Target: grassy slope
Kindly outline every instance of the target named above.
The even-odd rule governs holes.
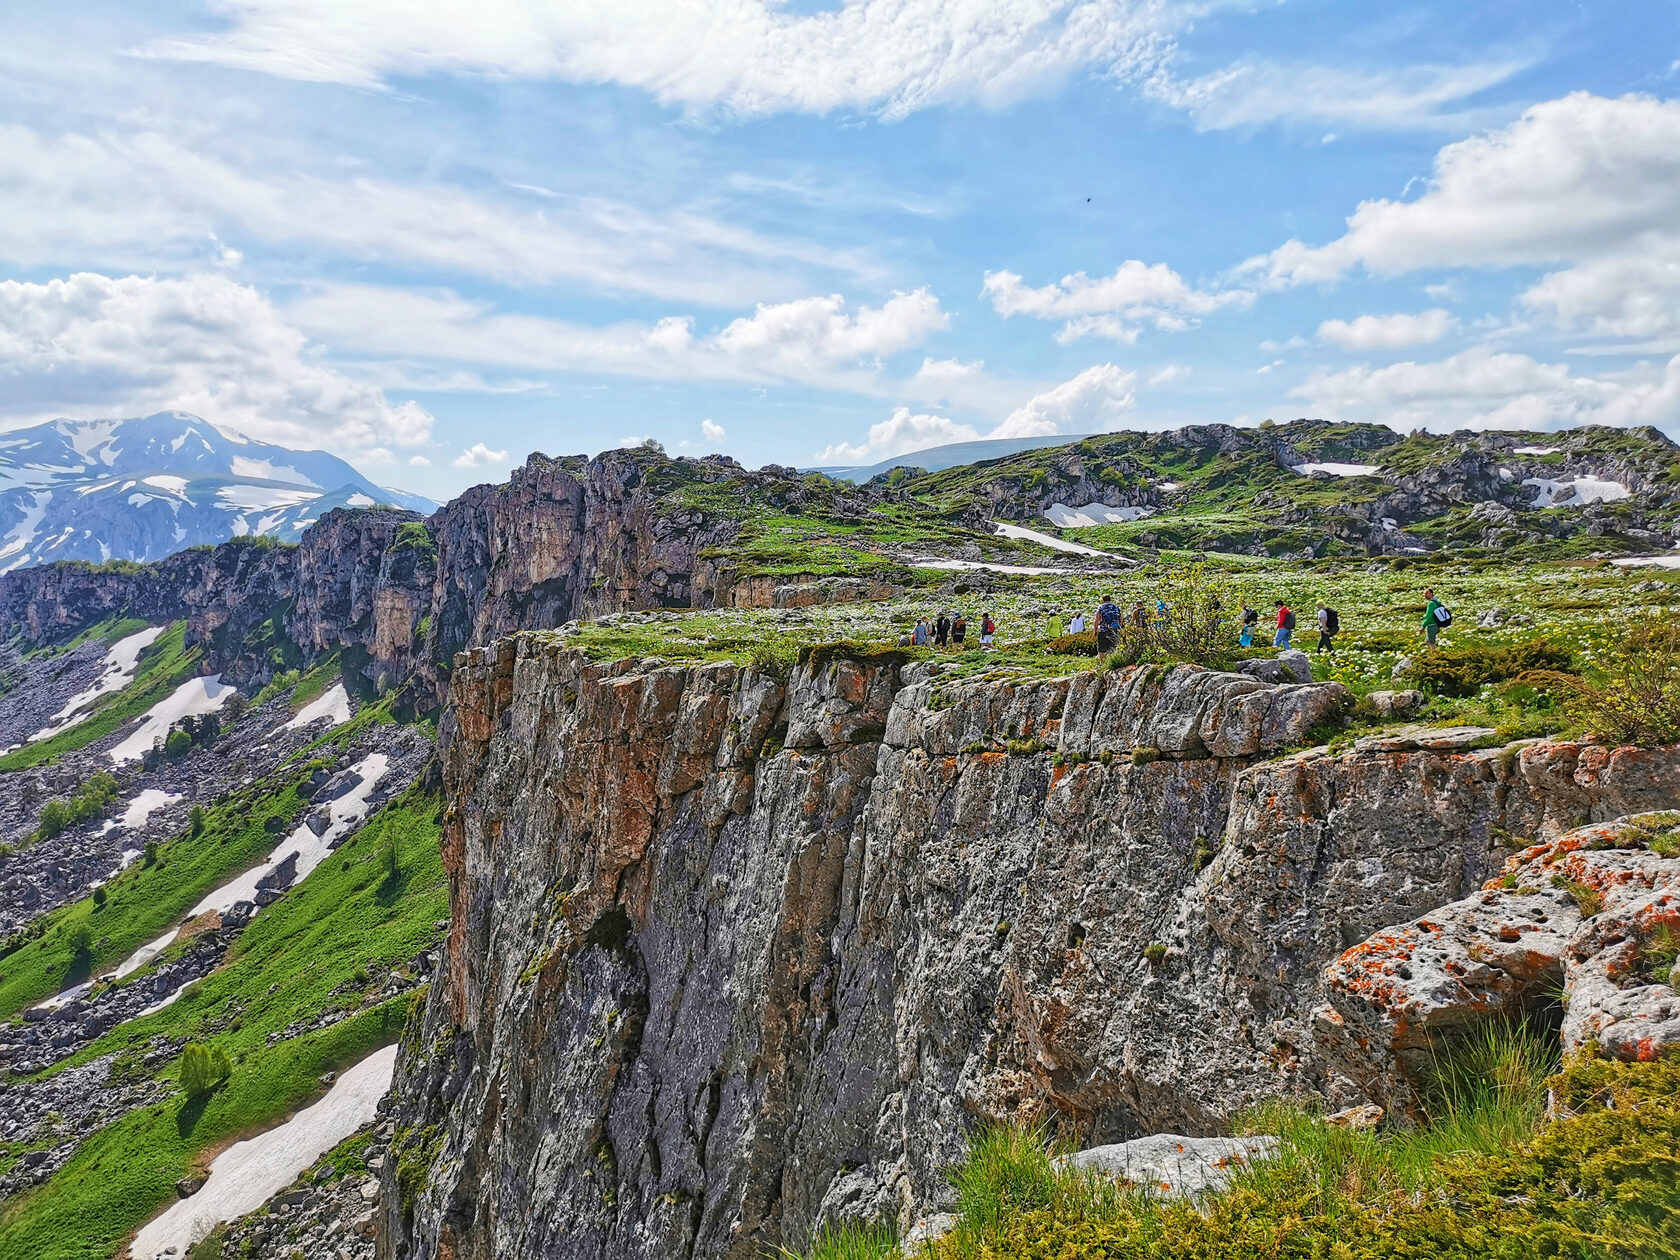
[[[437,941],[436,921],[447,916],[447,888],[437,844],[439,800],[413,791],[391,805],[282,900],[262,912],[235,945],[229,962],[164,1011],[118,1028],[70,1062],[115,1050],[144,1047],[154,1035],[217,1042],[235,1060],[232,1080],[199,1109],[178,1095],[129,1116],[90,1138],[58,1175],[0,1215],[0,1256],[28,1256],[35,1260],[101,1260],[175,1195],[173,1186],[210,1147],[262,1129],[321,1095],[320,1073],[341,1068],[397,1038],[411,1003],[408,998],[377,1002],[378,975]],[[332,1007],[355,1012],[333,1027],[268,1046],[268,1035]],[[402,874],[393,882],[384,878],[381,853],[391,840],[398,845]]]
[[[197,838],[185,833],[161,846],[157,865],[136,864],[113,878],[105,887],[107,901],[101,909],[88,898],[47,915],[45,934],[0,960],[0,1017],[8,1016],[92,974],[113,966],[178,921],[204,895],[234,875],[264,860],[285,831],[271,832],[264,825],[270,818],[281,817],[289,830],[308,803],[295,790],[309,775],[299,766],[283,776],[271,776],[205,810],[205,828]],[[70,943],[71,933],[84,922],[93,930],[91,953],[78,958]]]
[[[0,757],[0,773],[36,765],[85,746],[113,732],[157,704],[198,671],[202,652],[184,647],[185,623],[175,623],[139,655],[135,679],[125,688],[102,697],[83,720],[50,739],[24,745],[13,752]],[[111,641],[142,627],[143,623],[125,621],[102,623],[107,629],[99,636]]]

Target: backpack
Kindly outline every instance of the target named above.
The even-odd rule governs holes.
[[[1331,635],[1335,635],[1339,633],[1339,616],[1337,611],[1333,608],[1326,608],[1326,630]]]
[[[1288,631],[1293,631],[1296,627],[1296,616],[1293,610],[1286,610],[1285,615],[1283,628]]]
[[[1099,610],[1099,624],[1105,629],[1118,629],[1121,623],[1121,615],[1119,607],[1111,603],[1104,603]]]
[[[965,618],[959,616],[952,622],[952,632],[955,637],[963,637],[966,633],[967,623]]]
[[[1451,625],[1454,616],[1444,604],[1438,604],[1435,611],[1435,619],[1441,626]]]

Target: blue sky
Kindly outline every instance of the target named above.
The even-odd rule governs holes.
[[[500,476],[529,451],[590,452],[651,435],[676,452],[727,452],[749,465],[867,462],[947,440],[1322,416],[1435,428],[1651,423],[1680,437],[1680,5],[1625,0],[1372,6],[1314,0],[1249,5],[1169,0],[723,0],[707,5],[628,0],[601,6],[414,0],[220,0],[216,3],[14,6],[0,15],[0,425],[182,408],[271,440],[334,449],[380,479],[439,497]]]

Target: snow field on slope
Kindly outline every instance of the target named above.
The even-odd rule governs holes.
[[[139,727],[108,753],[116,765],[139,759],[151,748],[155,739],[166,734],[173,723],[189,715],[200,715],[215,711],[233,697],[236,688],[220,682],[220,673],[190,679],[169,696],[155,705],[142,717]]]
[[[164,626],[150,627],[120,639],[109,648],[99,676],[91,686],[71,697],[46,727],[29,737],[29,742],[35,742],[55,735],[75,724],[81,711],[101,697],[126,687],[133,679],[141,652],[163,633]]]
[[[271,1130],[231,1146],[212,1163],[208,1181],[195,1195],[175,1203],[139,1230],[128,1254],[136,1260],[150,1260],[167,1254],[182,1256],[217,1225],[251,1213],[291,1182],[315,1160],[375,1118],[377,1105],[390,1087],[398,1047],[392,1045],[375,1052],[340,1075],[324,1098]]]
[[[1016,525],[995,521],[997,535],[1007,537],[1032,541],[1058,551],[1074,554],[1107,558],[1113,558],[1110,554],[1085,545],[1069,541]]]
[[[1053,523],[1064,528],[1090,527],[1103,524],[1132,522],[1154,514],[1156,508],[1149,506],[1131,506],[1113,507],[1098,503],[1070,506],[1055,502],[1042,514]],[[1177,488],[1165,483],[1161,488]]]
[[[339,681],[319,697],[305,706],[284,725],[283,729],[298,729],[324,719],[331,719],[331,724],[336,727],[348,721],[351,715],[349,701],[343,682]]]

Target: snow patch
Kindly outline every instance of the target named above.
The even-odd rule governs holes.
[[[300,882],[330,854],[334,842],[361,823],[367,814],[369,797],[388,769],[389,759],[384,753],[373,753],[351,768],[361,779],[353,790],[328,803],[330,824],[318,837],[306,823],[300,823],[271,853],[267,861],[207,894],[186,916],[189,920],[210,911],[225,912],[240,901],[255,901],[259,881],[293,853],[297,855],[295,882]]]
[[[1154,514],[1157,509],[1148,505],[1112,507],[1096,502],[1072,507],[1056,502],[1042,514],[1053,523],[1063,528],[1089,527],[1102,524],[1132,522]]]
[[[317,483],[292,466],[275,464],[268,460],[257,460],[242,456],[234,456],[231,460],[231,471],[233,476],[275,481],[317,489]]]
[[[364,494],[357,492],[348,497],[346,501],[346,505],[353,508],[362,507],[369,507],[374,505],[375,500]]]
[[[151,814],[162,807],[184,799],[184,795],[165,792],[154,788],[141,790],[129,803],[123,814],[114,821],[114,825],[132,829],[143,827]]]
[[[247,511],[264,511],[301,505],[320,497],[317,492],[302,490],[287,490],[271,487],[238,485],[220,487],[217,492],[217,497],[225,506]]]
[[[145,484],[177,494],[184,494],[187,483],[187,479],[183,477],[164,474],[149,475],[142,479]]]
[[[1522,455],[1543,456],[1559,452],[1563,448],[1555,447],[1518,446],[1512,449],[1514,454]]]
[[[1680,569],[1680,554],[1620,558],[1610,561],[1614,566],[1623,567],[1641,567],[1646,566],[1670,569]]]
[[[324,719],[331,719],[331,724],[336,727],[348,721],[351,715],[349,701],[344,685],[340,680],[318,698],[305,706],[286,724],[283,729],[297,729]]]
[[[46,727],[29,737],[29,742],[35,742],[53,736],[75,724],[81,711],[104,695],[123,689],[132,681],[140,653],[162,634],[164,627],[150,627],[118,640],[108,651],[99,676],[91,686],[71,697]]]
[[[21,520],[8,532],[6,544],[0,548],[0,562],[8,561],[9,557],[16,556],[20,557],[7,563],[0,563],[1,573],[23,562],[23,557],[19,555],[34,541],[37,530],[53,497],[51,489],[34,492],[32,505],[25,508]]]
[[[221,684],[219,674],[191,678],[169,696],[148,710],[132,733],[108,753],[116,764],[139,759],[152,747],[154,740],[165,735],[173,723],[190,715],[200,715],[217,710],[237,693],[231,685]]]
[[[1607,502],[1630,497],[1629,488],[1619,482],[1586,476],[1567,479],[1526,478],[1522,485],[1537,487],[1539,492],[1533,503],[1534,508],[1578,507],[1597,502]]]
[[[1317,472],[1323,472],[1331,475],[1348,477],[1372,475],[1379,470],[1380,465],[1374,465],[1334,462],[1311,462],[1292,466],[1292,471],[1302,475],[1310,475]]]
[[[996,521],[996,535],[1032,541],[1055,550],[1072,554],[1108,558],[1114,558],[1112,554],[1081,544],[1069,541],[1016,525]]]
[[[271,1130],[230,1147],[213,1162],[208,1181],[196,1194],[173,1204],[139,1231],[128,1253],[135,1260],[153,1260],[166,1254],[180,1256],[219,1224],[253,1212],[292,1181],[316,1159],[374,1119],[378,1102],[390,1089],[397,1049],[395,1045],[380,1049],[343,1073],[323,1099]]]

